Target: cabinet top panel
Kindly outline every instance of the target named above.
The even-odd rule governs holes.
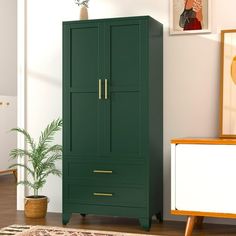
[[[125,17],[109,18],[93,19],[84,20],[68,21],[64,21],[63,23],[64,25],[69,24],[74,24],[91,22],[95,22],[112,21],[129,20],[140,20],[144,19],[148,20],[150,19],[155,21],[160,24],[161,23],[149,16],[133,16],[131,17]]]
[[[236,145],[236,139],[232,139],[214,138],[174,138],[176,139],[172,139],[171,142],[173,144],[220,144],[224,145],[227,144],[232,145]]]

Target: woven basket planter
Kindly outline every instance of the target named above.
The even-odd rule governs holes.
[[[33,196],[27,196],[29,197],[25,197],[25,202],[24,206],[25,210],[25,216],[29,218],[43,218],[46,216],[47,210],[48,198],[45,196],[39,196],[36,198]]]

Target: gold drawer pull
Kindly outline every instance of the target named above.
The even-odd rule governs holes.
[[[111,174],[114,172],[110,170],[93,170],[93,173],[106,174]]]
[[[114,195],[111,193],[96,193],[96,192],[92,194],[95,196],[102,196],[107,197],[111,197]]]

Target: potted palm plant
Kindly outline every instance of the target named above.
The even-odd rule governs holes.
[[[45,217],[47,211],[48,197],[39,195],[39,190],[46,184],[46,179],[50,174],[54,175],[61,176],[61,171],[55,165],[56,161],[62,159],[62,146],[57,144],[50,145],[54,138],[55,133],[61,130],[62,126],[62,119],[58,119],[51,122],[45,129],[41,134],[37,143],[25,129],[17,128],[13,128],[12,130],[24,135],[28,148],[26,149],[21,149],[17,148],[10,151],[10,158],[14,159],[21,158],[25,158],[25,164],[15,163],[8,168],[22,167],[26,170],[27,176],[26,180],[17,182],[18,184],[22,184],[28,187],[33,190],[33,196],[25,196],[25,213],[26,217],[35,218],[41,218]]]

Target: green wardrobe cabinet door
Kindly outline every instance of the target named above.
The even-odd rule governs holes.
[[[99,99],[98,87],[99,79],[102,75],[102,67],[101,62],[103,57],[102,50],[103,45],[100,40],[103,34],[102,27],[98,24],[84,24],[73,27],[64,26],[64,54],[63,58],[64,68],[63,72],[64,78],[63,114],[64,126],[64,154],[75,155],[78,159],[78,156],[89,156],[93,157],[99,155],[99,148],[102,137],[101,127],[104,114],[101,110],[102,105]]]
[[[105,23],[105,76],[108,80],[109,88],[109,98],[107,102],[107,118],[106,129],[107,133],[106,138],[106,154],[111,157],[116,159],[143,158],[144,149],[142,143],[145,143],[145,127],[147,131],[146,119],[147,115],[144,110],[147,106],[147,101],[143,100],[143,90],[148,78],[147,69],[143,69],[142,63],[147,62],[147,54],[142,53],[148,51],[147,38],[142,36],[147,34],[145,25],[145,21],[137,19],[122,21],[124,20],[109,21]]]

